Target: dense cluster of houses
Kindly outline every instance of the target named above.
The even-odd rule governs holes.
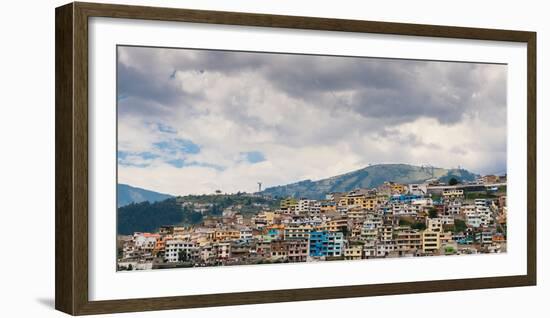
[[[279,208],[275,209],[265,206],[254,216],[241,213],[241,205],[229,206],[220,217],[206,217],[200,225],[190,226],[163,225],[156,233],[135,233],[131,235],[118,237],[119,254],[118,270],[127,270],[181,267],[341,260],[352,260],[389,257],[497,253],[506,252],[506,210],[505,177],[486,176],[475,182],[449,185],[434,181],[421,184],[403,184],[388,182],[374,189],[357,189],[349,192],[328,194],[325,199],[287,198],[280,200]],[[194,209],[207,209],[204,203]],[[193,202],[181,202],[186,206],[193,206]]]

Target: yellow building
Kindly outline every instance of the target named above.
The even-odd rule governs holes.
[[[424,252],[436,252],[439,250],[440,246],[440,232],[436,232],[425,230],[422,234],[422,248]]]
[[[413,253],[422,248],[423,244],[422,243],[422,235],[415,230],[404,229],[399,231],[395,234],[396,238],[395,238],[397,246],[397,250],[401,253]]]
[[[391,186],[392,194],[401,194],[406,193],[407,189],[407,186],[403,184],[395,183],[391,183]]]
[[[285,240],[292,239],[308,239],[311,231],[314,229],[311,225],[300,225],[298,226],[287,226],[283,228],[284,234],[284,238]]]
[[[338,205],[344,207],[355,206],[372,211],[376,210],[387,198],[383,195],[377,195],[355,194],[349,194],[341,197],[338,201]]]
[[[374,211],[377,210],[379,206],[383,204],[387,199],[387,197],[383,195],[377,195],[375,196],[369,196],[365,197],[365,200],[362,206],[365,210],[366,209],[370,211]]]
[[[346,260],[358,260],[362,259],[362,254],[363,246],[361,245],[352,245],[354,246],[349,246],[345,249],[344,254],[345,261]]]
[[[238,230],[229,229],[225,230],[216,230],[215,233],[215,240],[218,241],[234,240],[238,240],[240,237],[240,231]]]
[[[268,225],[269,224],[273,224],[274,220],[276,214],[274,212],[270,211],[264,211],[260,213],[265,219]]]
[[[320,211],[321,213],[334,212],[336,211],[336,205],[333,201],[327,200],[320,202]]]
[[[347,218],[339,218],[341,219],[336,219],[327,221],[322,224],[323,225],[317,226],[318,230],[334,232],[341,232],[345,227],[346,229],[348,225],[348,221]]]
[[[437,232],[441,233],[443,229],[443,222],[441,218],[428,218],[427,221],[427,230],[433,232]]]
[[[387,195],[403,194],[406,193],[408,189],[407,185],[393,182],[383,182],[385,183],[378,187],[378,192]]]
[[[347,194],[339,199],[338,204],[340,206],[346,206],[344,207],[353,206],[362,206],[364,205],[366,200],[365,195],[359,194]]]

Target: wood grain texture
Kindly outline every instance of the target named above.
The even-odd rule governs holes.
[[[536,285],[537,275],[537,261],[536,252],[537,246],[536,242],[537,238],[536,213],[537,191],[537,157],[536,144],[537,140],[536,136],[537,132],[536,128],[537,124],[536,115],[536,73],[537,56],[536,41],[536,33],[530,33],[527,45],[527,96],[527,216],[527,257],[528,279],[532,285]]]
[[[189,296],[131,299],[91,302],[79,309],[78,314],[94,314],[175,309],[220,306],[255,304],[262,303],[285,302],[345,298],[404,294],[437,292],[478,289],[526,286],[530,285],[525,276],[510,276],[506,277],[447,280],[404,283],[381,284],[348,286],[282,290],[236,293]]]
[[[73,314],[75,306],[73,302],[75,291],[73,282],[76,278],[74,274],[74,260],[75,256],[73,243],[75,238],[73,231],[74,227],[73,220],[73,147],[72,143],[73,133],[73,53],[73,29],[72,25],[73,19],[73,5],[69,4],[56,9],[55,44],[55,81],[55,148],[55,210],[55,305],[56,309]]]
[[[536,33],[532,32],[410,24],[318,18],[194,10],[103,4],[81,3],[76,2],[56,9],[56,309],[74,315],[233,305],[386,295],[536,285]],[[520,42],[527,43],[528,79],[528,146],[527,231],[527,275],[517,276],[415,282],[283,290],[138,299],[126,299],[103,301],[88,301],[88,81],[88,17],[105,17],[253,26],[350,32],[357,32]]]

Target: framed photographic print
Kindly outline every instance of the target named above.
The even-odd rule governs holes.
[[[536,36],[533,32],[241,13],[82,3],[71,3],[56,9],[56,309],[75,315],[199,307],[536,285]]]

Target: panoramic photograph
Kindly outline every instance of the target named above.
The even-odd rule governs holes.
[[[242,265],[337,261],[365,261],[386,258],[472,255],[506,253],[507,244],[507,64],[498,64],[216,50],[202,49],[117,46],[117,271],[147,270]]]

